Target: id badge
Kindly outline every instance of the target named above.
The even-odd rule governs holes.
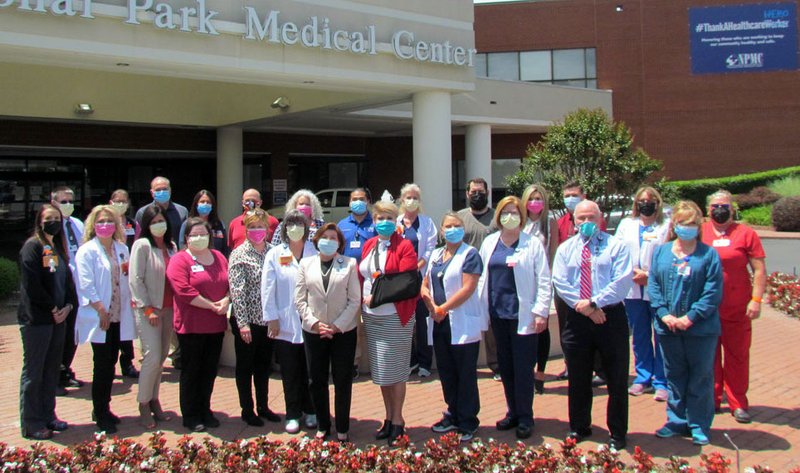
[[[126,227],[125,232],[126,236],[134,236],[135,234],[135,228],[131,225],[126,225]]]
[[[224,238],[223,232],[219,230],[215,231],[213,237],[219,239]]]
[[[515,256],[507,256],[506,260],[506,264],[507,266],[512,268],[516,266],[517,262],[517,260]]]
[[[692,267],[687,264],[678,267],[678,271],[677,271],[680,276],[687,277],[691,275],[691,268]]]
[[[361,247],[361,241],[359,240],[353,240],[352,242],[351,240],[349,247],[352,249],[360,249]]]
[[[43,268],[49,268],[53,271],[58,265],[58,256],[56,255],[45,255],[47,256],[43,256],[42,260]]]
[[[729,247],[730,245],[730,240],[728,239],[718,239],[713,241],[713,247],[717,248],[722,247]]]
[[[73,253],[77,251],[78,250],[78,246],[76,245],[70,244],[68,248],[71,253]]]
[[[280,265],[285,266],[287,266],[291,264],[292,260],[292,255],[282,255],[280,256],[279,257],[279,261]]]
[[[191,269],[193,273],[204,272],[204,266],[200,264],[196,264],[191,266]]]

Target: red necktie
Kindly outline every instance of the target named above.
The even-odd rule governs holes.
[[[581,257],[580,286],[580,299],[591,299],[592,293],[591,266],[591,254],[588,244],[583,246]]]

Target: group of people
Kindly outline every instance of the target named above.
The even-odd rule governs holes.
[[[308,190],[295,192],[280,223],[262,209],[259,191],[250,188],[242,196],[242,213],[227,226],[217,217],[215,196],[205,189],[197,193],[189,210],[171,201],[170,180],[158,176],[150,183],[153,201],[128,218],[128,194],[120,189],[89,213],[85,225],[71,216],[73,192],[61,187],[37,213],[34,233],[19,252],[23,277],[19,319],[25,355],[20,388],[22,434],[31,439],[46,439],[69,426],[55,414],[55,399],[66,346],[90,342],[93,350],[92,415],[99,429],[113,434],[120,420],[110,409],[114,368],[123,345],[139,337],[142,357],[138,395],[140,422],[147,429],[171,418],[159,402],[160,375],[172,344],[173,362],[180,365],[180,411],[183,425],[196,433],[220,425],[210,405],[225,331],[230,325],[236,353],[235,375],[243,422],[255,426],[282,420],[268,405],[268,384],[273,356],[279,365],[284,394],[287,433],[316,428],[315,437],[349,441],[352,384],[361,358],[359,339],[365,338],[372,381],[381,387],[386,417],[374,437],[393,443],[405,433],[404,406],[410,372],[429,377],[434,355],[447,409],[431,429],[439,433],[458,431],[463,442],[471,440],[478,430],[480,406],[477,376],[480,341],[484,340],[487,363],[503,386],[508,410],[495,427],[528,439],[534,427],[533,393],[542,393],[551,337],[548,327],[551,303],[555,306],[568,379],[569,437],[579,441],[591,435],[592,384],[599,375],[608,385],[609,446],[625,448],[628,424],[628,396],[654,392],[656,401],[667,401],[667,422],[656,436],[690,435],[695,444],[707,444],[715,409],[719,412],[724,393],[735,420],[749,423],[747,392],[751,321],[758,317],[766,278],[763,247],[753,229],[733,221],[732,195],[722,190],[709,197],[709,222],[694,202],[678,202],[669,215],[657,190],[644,186],[634,196],[632,214],[621,222],[614,237],[606,233],[601,211],[575,181],[563,187],[565,214],[556,221],[546,189],[531,184],[520,197],[506,196],[491,209],[487,181],[476,177],[467,183],[468,208],[446,214],[438,224],[423,213],[421,189],[415,184],[404,185],[397,200],[372,201],[365,188],[352,190],[349,216],[338,223],[324,221],[319,200]],[[633,335],[635,379],[629,387],[630,331]],[[333,426],[329,398],[329,378],[334,386]]]

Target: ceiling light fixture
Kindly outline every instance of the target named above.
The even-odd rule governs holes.
[[[83,115],[87,115],[91,114],[95,111],[94,110],[91,104],[87,103],[78,103],[75,107],[74,112],[77,114]]]
[[[617,13],[625,11],[624,10],[624,8],[622,4],[618,4],[617,6],[616,4],[615,10]]]

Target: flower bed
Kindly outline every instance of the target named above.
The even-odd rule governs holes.
[[[701,455],[699,467],[693,469],[685,458],[672,457],[665,464],[657,465],[652,458],[637,447],[632,455],[632,464],[624,464],[618,452],[602,447],[595,451],[583,451],[570,439],[555,449],[546,444],[536,447],[519,443],[512,445],[491,441],[462,445],[455,434],[448,434],[437,440],[428,440],[420,451],[405,438],[401,448],[370,446],[362,448],[336,442],[324,442],[302,438],[285,442],[270,440],[265,435],[253,439],[219,443],[208,439],[198,442],[187,436],[182,437],[175,448],[168,448],[163,433],[155,432],[146,443],[97,435],[94,440],[66,448],[47,447],[40,443],[34,444],[29,450],[0,444],[0,463],[4,472],[160,472],[179,471],[190,472],[223,471],[227,473],[244,472],[352,472],[371,471],[394,472],[550,472],[559,471],[582,472],[731,472],[731,462],[717,452]],[[756,466],[747,470],[759,473],[771,472],[770,467]],[[797,467],[791,473],[800,473]]]
[[[796,276],[775,272],[768,276],[767,280],[766,301],[779,310],[793,317],[800,317],[800,280]]]

